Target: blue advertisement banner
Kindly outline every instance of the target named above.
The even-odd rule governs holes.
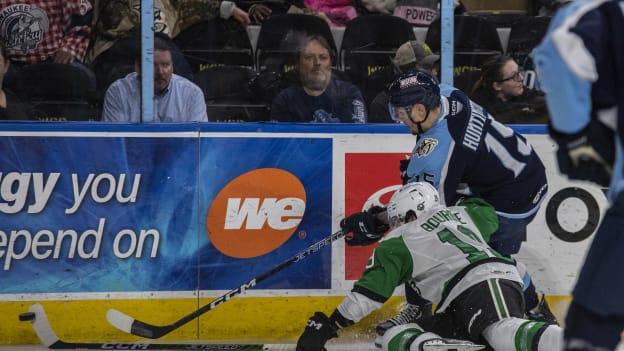
[[[0,293],[16,293],[174,291],[201,289],[230,289],[273,267],[302,249],[331,233],[331,139],[315,138],[213,138],[140,136],[115,136],[114,132],[102,137],[67,133],[67,136],[12,136],[0,138],[0,261]],[[330,288],[331,268],[322,266],[321,262],[330,262],[331,249],[322,251],[291,267],[257,288]]]
[[[199,286],[201,290],[230,290],[267,271],[305,248],[331,234],[331,212],[332,190],[331,184],[332,140],[320,138],[211,138],[201,138],[200,146],[201,154],[199,188],[199,258],[188,252],[181,266],[189,266],[199,260]],[[313,255],[259,284],[256,288],[275,289],[327,289],[331,287],[331,250],[327,249]],[[196,274],[193,270],[180,270],[174,273]]]

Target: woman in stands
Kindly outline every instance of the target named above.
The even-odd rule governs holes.
[[[10,65],[10,62],[7,55],[7,50],[2,41],[0,41],[0,116],[0,120],[28,120],[28,110],[25,104],[12,92],[4,88],[3,84],[5,75],[7,72]]]
[[[481,76],[475,84],[470,95],[471,99],[480,105],[498,121],[502,123],[518,123],[522,124],[533,123],[547,123],[548,115],[546,110],[544,94],[540,91],[524,87],[524,74],[512,57],[501,55],[497,55],[485,61],[481,68]]]

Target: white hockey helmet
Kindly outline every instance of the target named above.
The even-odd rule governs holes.
[[[390,228],[395,228],[405,223],[407,216],[412,212],[417,218],[422,213],[440,205],[438,191],[430,184],[426,182],[415,182],[404,185],[393,194],[387,206],[387,215]]]

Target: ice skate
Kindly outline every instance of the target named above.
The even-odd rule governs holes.
[[[534,321],[543,322],[554,325],[559,325],[558,321],[555,315],[551,311],[545,298],[543,294],[542,294],[541,298],[537,306],[532,310],[527,313],[527,319]]]
[[[443,338],[434,333],[425,331],[416,324],[407,324],[389,328],[386,333],[380,337],[380,347],[384,347],[387,351],[473,351],[485,349],[485,346],[476,344],[466,340],[449,339]]]
[[[408,324],[409,323],[416,323],[423,318],[432,315],[432,305],[428,304],[421,306],[406,303],[406,304],[397,315],[381,323],[376,326],[376,333],[375,346],[381,347],[381,338],[387,330],[395,326]]]
[[[423,341],[419,346],[418,351],[468,351],[483,350],[485,346],[472,343],[473,342],[462,340],[449,339],[441,338],[434,338]]]

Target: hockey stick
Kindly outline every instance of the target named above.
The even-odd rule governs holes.
[[[246,351],[251,350],[274,351],[295,351],[296,345],[292,344],[212,344],[168,343],[138,343],[134,342],[126,343],[102,343],[94,342],[82,343],[66,342],[58,338],[48,321],[46,314],[41,304],[34,304],[29,307],[29,312],[20,315],[20,320],[25,321],[31,321],[33,327],[42,344],[49,349],[111,350],[203,350],[214,351],[237,350]]]
[[[242,294],[248,289],[253,287],[262,281],[287,267],[295,263],[300,261],[307,256],[318,251],[322,248],[343,237],[346,234],[341,230],[319,241],[274,267],[268,271],[257,276],[249,281],[219,297],[195,311],[168,325],[159,326],[146,323],[131,317],[115,309],[109,309],[107,313],[107,318],[110,324],[119,329],[127,333],[148,338],[155,339],[159,338],[177,329],[201,315],[211,310],[235,296]]]

